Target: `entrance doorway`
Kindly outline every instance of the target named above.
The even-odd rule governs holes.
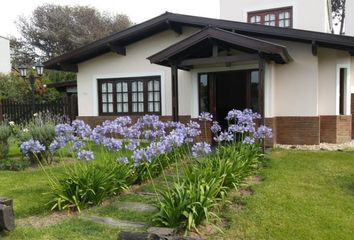
[[[225,127],[228,124],[225,118],[228,112],[233,109],[242,110],[246,108],[250,108],[254,111],[259,112],[259,77],[258,70],[240,70],[238,71],[216,72],[199,74],[199,112],[209,112],[213,114],[215,120]]]

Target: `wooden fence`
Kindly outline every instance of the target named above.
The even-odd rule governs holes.
[[[58,100],[50,102],[40,103],[35,103],[35,107],[36,108],[32,109],[32,103],[30,98],[27,102],[18,102],[6,100],[0,100],[0,122],[4,120],[13,121],[17,123],[27,121],[32,118],[34,113],[43,112],[49,112],[52,114],[64,116],[68,117],[71,121],[75,119],[78,114],[78,109],[77,98],[76,94],[71,96],[66,96]]]

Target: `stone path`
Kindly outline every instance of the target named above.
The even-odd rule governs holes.
[[[124,220],[114,219],[109,217],[89,216],[84,216],[83,219],[92,221],[97,223],[104,224],[112,226],[118,227],[123,230],[140,230],[144,229],[149,225],[145,222],[130,221]]]
[[[158,209],[156,207],[149,204],[147,204],[136,202],[120,202],[119,204],[115,204],[119,210],[120,209],[129,210],[142,213],[149,213],[149,212],[153,213],[158,211]]]

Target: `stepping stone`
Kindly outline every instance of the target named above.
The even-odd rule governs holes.
[[[129,210],[143,213],[156,212],[159,210],[154,206],[149,204],[146,204],[138,202],[118,202],[114,204],[120,209]]]
[[[143,196],[149,196],[158,197],[159,195],[159,194],[151,192],[139,192],[136,194]]]
[[[172,236],[176,234],[176,229],[171,228],[159,227],[151,227],[146,231],[149,233],[155,234],[161,236]]]
[[[107,217],[91,216],[84,216],[83,219],[92,221],[97,223],[114,226],[118,227],[123,230],[139,229],[143,229],[146,228],[147,224],[146,222],[136,222],[124,220],[115,219]]]

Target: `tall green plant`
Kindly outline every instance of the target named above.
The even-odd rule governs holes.
[[[6,159],[8,155],[9,150],[9,146],[8,139],[10,138],[12,131],[10,126],[4,123],[0,124],[0,159]]]

